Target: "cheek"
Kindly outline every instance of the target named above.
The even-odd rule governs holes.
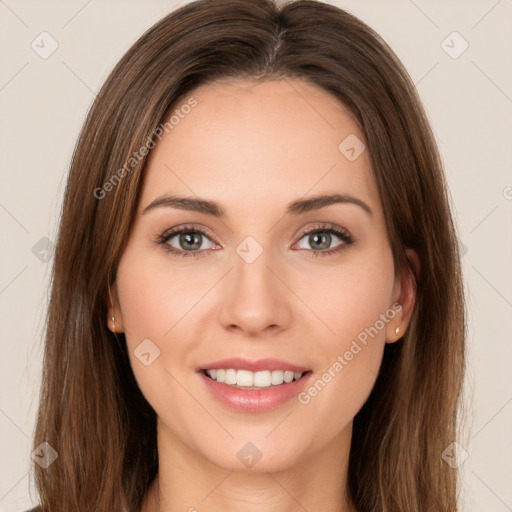
[[[195,305],[208,288],[204,278],[196,273],[181,271],[172,265],[156,250],[151,253],[128,246],[120,262],[117,274],[117,288],[126,339],[131,365],[138,384],[145,397],[155,410],[161,412],[168,407],[168,397],[173,396],[176,412],[189,411],[191,398],[181,391],[178,382],[183,379],[176,373],[189,365],[188,358],[195,342],[193,336],[187,336],[187,327],[193,319]]]
[[[117,279],[117,287],[127,340],[132,345],[137,343],[146,338],[157,340],[168,339],[176,325],[189,314],[204,292],[206,285],[204,276],[169,265],[165,258],[157,254],[148,255],[142,251],[127,252],[120,262]]]
[[[318,274],[309,277],[303,286],[303,293],[309,290],[308,305],[318,318],[314,348],[320,367],[316,377],[299,400],[314,417],[330,417],[329,421],[325,423],[326,433],[335,435],[338,428],[352,419],[365,402],[376,380],[385,346],[385,333],[387,324],[393,321],[396,312],[391,306],[394,277],[393,259],[390,251],[368,256],[357,262],[339,266],[335,271],[331,268],[323,280]],[[326,283],[326,287],[320,287],[317,283]]]
[[[299,293],[306,298],[305,302],[318,319],[316,331],[324,335],[314,342],[317,347],[319,343],[322,348],[321,352],[332,357],[332,353],[342,350],[361,334],[360,338],[364,338],[364,333],[370,328],[375,338],[384,340],[386,322],[382,322],[382,315],[389,311],[394,283],[394,272],[393,259],[390,251],[380,253],[376,252],[362,257],[358,254],[336,266],[308,272],[303,274],[306,278],[297,276]],[[372,326],[380,332],[377,336]]]

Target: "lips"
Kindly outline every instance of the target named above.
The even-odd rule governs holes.
[[[237,358],[232,358],[215,361],[205,364],[197,368],[197,371],[202,371],[216,369],[223,369],[246,370],[253,372],[263,371],[286,370],[292,371],[295,373],[305,373],[312,370],[309,368],[297,365],[286,361],[268,358],[264,359],[252,360],[236,357]]]
[[[312,376],[312,371],[306,367],[300,366],[286,361],[271,359],[250,360],[242,358],[230,358],[205,364],[197,369],[200,379],[213,396],[221,403],[242,412],[263,412],[271,410],[289,401],[300,393]],[[268,382],[258,382],[257,384],[269,386],[263,387],[246,387],[219,382],[211,377],[212,372],[224,372],[225,368],[235,374],[254,372],[255,375],[262,374],[278,374],[283,370],[297,377],[292,380],[288,379],[277,385],[268,385]]]

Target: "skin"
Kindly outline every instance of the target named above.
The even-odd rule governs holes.
[[[109,312],[109,328],[125,332],[134,374],[143,393],[156,412],[160,471],[146,496],[142,511],[251,511],[285,512],[303,509],[344,512],[357,510],[344,493],[353,419],[366,400],[376,380],[385,344],[397,341],[407,329],[416,296],[410,274],[396,275],[381,204],[367,152],[350,162],[337,147],[351,133],[364,140],[360,130],[346,108],[330,93],[298,79],[262,82],[218,82],[197,88],[192,94],[198,103],[150,153],[137,215],[111,291],[114,303]],[[304,406],[295,398],[266,413],[237,412],[214,399],[195,369],[208,362],[235,356],[278,358],[313,370],[313,382],[350,348],[352,341],[398,301],[402,308],[323,389]],[[155,241],[169,229],[190,223],[207,231],[197,258],[175,256]],[[165,206],[142,212],[149,204],[164,195],[196,196],[219,202],[226,211],[225,219]],[[349,194],[370,206],[372,215],[356,204],[335,204],[300,215],[284,215],[285,206],[293,200],[329,193]],[[340,252],[312,257],[323,249],[301,231],[315,229],[320,222],[348,230],[355,242],[349,245],[333,235],[328,248],[342,247]],[[133,355],[138,345],[147,337],[160,349],[160,356],[147,367]],[[264,251],[253,263],[247,263],[235,250],[247,236],[252,236]],[[237,457],[238,450],[250,441],[261,451],[261,458],[251,469],[244,466]],[[186,252],[178,234],[167,245]],[[408,250],[408,256],[418,264],[415,254]]]

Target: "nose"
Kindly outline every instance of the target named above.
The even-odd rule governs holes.
[[[259,257],[250,264],[236,254],[234,256],[234,268],[229,274],[225,284],[224,300],[220,314],[220,320],[224,328],[230,331],[238,331],[250,337],[271,335],[288,328],[292,318],[291,303],[292,295],[285,285],[286,280],[277,269],[279,265],[273,264],[266,250]]]

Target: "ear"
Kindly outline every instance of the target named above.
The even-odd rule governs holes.
[[[395,317],[386,325],[386,343],[392,343],[400,339],[405,333],[409,325],[415,305],[417,292],[416,285],[416,280],[411,270],[408,266],[400,275],[396,277],[393,293],[393,308],[396,312]],[[415,275],[419,277],[420,273],[420,261],[416,252],[412,249],[406,248],[406,256],[413,268]]]
[[[114,333],[120,333],[124,332],[124,325],[121,310],[119,305],[119,301],[118,296],[116,283],[114,282],[108,287],[108,295],[109,305],[107,309],[108,313],[107,321],[107,325],[109,330]]]

